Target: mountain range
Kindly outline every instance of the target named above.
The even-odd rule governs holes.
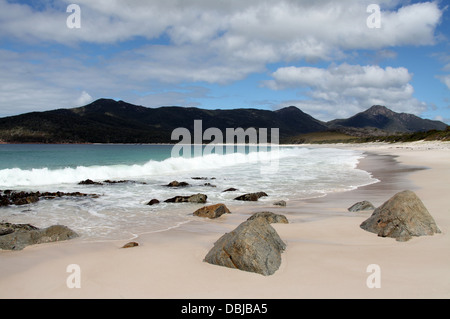
[[[244,108],[227,110],[212,110],[189,107],[172,106],[155,108],[149,108],[111,99],[99,99],[83,107],[28,113],[8,117],[0,118],[0,141],[8,143],[178,143],[171,139],[172,131],[177,128],[186,128],[193,134],[194,120],[202,120],[202,130],[212,127],[218,128],[225,134],[225,128],[267,128],[270,134],[270,128],[279,128],[280,142],[286,142],[299,135],[318,132],[341,132],[352,135],[366,135],[420,132],[431,130],[447,130],[447,125],[443,122],[424,119],[411,114],[394,112],[386,107],[377,105],[346,119],[338,119],[327,122],[320,121],[305,113],[296,107],[291,106],[274,111]]]

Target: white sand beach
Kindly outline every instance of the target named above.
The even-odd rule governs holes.
[[[309,298],[450,298],[450,197],[448,193],[450,176],[450,143],[426,142],[400,144],[326,145],[332,147],[356,149],[366,151],[368,156],[362,160],[359,167],[370,172],[382,182],[341,193],[334,193],[318,199],[289,201],[286,207],[267,206],[265,210],[286,215],[290,224],[272,224],[287,245],[280,268],[274,275],[266,276],[208,264],[202,260],[218,238],[244,221],[256,210],[250,207],[243,208],[229,207],[232,213],[213,220],[201,218],[168,231],[142,235],[134,240],[140,243],[138,247],[123,249],[124,241],[88,242],[78,239],[62,242],[30,246],[21,251],[0,251],[0,298],[219,298],[282,298],[286,299]],[[371,211],[351,213],[346,209],[358,201],[369,200],[377,207],[396,193],[409,188],[420,197],[442,232],[433,236],[416,237],[406,242],[398,242],[392,238],[383,238],[362,229],[358,226],[371,215]],[[69,288],[67,266],[72,264],[80,265],[80,288]],[[371,273],[367,272],[367,267],[373,264],[380,266],[380,288],[369,288],[366,282]]]

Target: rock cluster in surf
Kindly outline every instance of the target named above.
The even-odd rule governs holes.
[[[40,200],[41,198],[46,199],[51,199],[63,197],[87,197],[96,198],[99,196],[96,194],[88,194],[77,192],[69,192],[71,193],[63,192],[29,192],[21,191],[5,190],[0,192],[0,206],[19,205],[25,205],[34,203]]]

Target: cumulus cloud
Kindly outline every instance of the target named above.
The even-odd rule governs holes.
[[[83,91],[76,101],[75,104],[77,106],[83,106],[93,101],[93,99],[91,95],[90,95],[85,91]]]
[[[366,66],[352,65],[345,63],[340,65],[332,65],[326,69],[311,67],[285,67],[277,69],[272,75],[273,81],[268,82],[268,85],[275,89],[288,87],[307,86],[323,91],[330,91],[353,90],[360,88],[370,88],[403,87],[413,78],[406,68],[401,67],[397,68],[387,67],[384,69],[378,66],[370,65]]]
[[[133,88],[140,88],[136,85],[124,83],[110,74],[100,66],[85,66],[82,60],[56,53],[22,52],[16,52],[0,49],[0,98],[0,116],[14,115],[28,111],[45,110],[56,108],[80,106],[91,101],[92,97],[86,92],[96,92],[95,96],[110,96],[112,92],[122,93]]]
[[[330,59],[344,50],[361,49],[380,49],[390,46],[432,44],[435,39],[434,32],[442,13],[436,2],[429,2],[406,5],[397,10],[388,6],[397,1],[380,1],[382,6],[382,27],[378,29],[368,29],[366,22],[368,15],[366,8],[371,1],[348,0],[342,1],[291,1],[250,0],[244,1],[231,0],[226,2],[189,0],[180,1],[172,0],[145,1],[141,0],[104,0],[98,1],[78,0],[81,9],[82,27],[73,31],[65,26],[67,15],[64,9],[71,1],[54,1],[54,6],[40,12],[24,4],[9,3],[5,0],[0,0],[0,27],[4,36],[10,36],[23,39],[56,42],[67,44],[86,42],[93,43],[116,43],[139,37],[154,39],[164,35],[168,36],[173,46],[186,45],[195,45],[208,43],[222,51],[224,55],[244,60],[259,59],[265,64],[279,60],[306,59]]]
[[[340,117],[345,117],[368,108],[373,105],[384,105],[396,111],[419,114],[426,109],[426,104],[417,100],[413,96],[414,90],[410,83],[413,75],[404,67],[395,68],[389,67],[383,68],[372,65],[363,66],[359,65],[350,65],[345,63],[340,65],[332,65],[327,68],[305,67],[288,67],[280,68],[272,74],[273,79],[265,82],[266,87],[276,90],[291,88],[297,88],[306,98],[302,100],[292,101],[286,101],[281,105],[292,104],[297,105],[302,109],[325,120]]]
[[[208,97],[208,89],[197,86],[183,86],[171,85],[170,89],[151,79],[146,74],[144,82],[140,77],[139,72],[141,66],[134,61],[127,62],[120,59],[112,59],[107,64],[89,65],[79,58],[69,57],[55,53],[44,53],[30,52],[20,53],[0,49],[0,103],[0,116],[7,116],[32,111],[81,106],[92,102],[95,97],[119,98],[128,102],[153,107],[164,105],[197,106],[193,99]]]
[[[73,0],[34,1],[32,6],[27,2],[0,0],[0,39],[36,45],[56,45],[63,48],[96,47],[103,61],[94,64],[79,51],[79,55],[65,58],[63,53],[50,57],[23,57],[29,53],[8,54],[13,63],[9,65],[3,60],[0,85],[9,85],[9,91],[0,91],[0,102],[3,109],[12,101],[24,108],[37,104],[51,106],[57,102],[64,105],[89,99],[87,95],[79,96],[84,90],[93,96],[119,96],[123,99],[130,97],[133,90],[146,92],[155,84],[166,83],[173,85],[188,82],[225,84],[244,79],[251,74],[267,72],[267,64],[327,61],[344,58],[351,50],[368,49],[392,54],[392,48],[401,45],[427,45],[435,42],[435,29],[443,14],[437,2],[427,2],[412,4],[398,0],[381,0],[381,29],[368,29],[366,22],[368,15],[366,9],[371,0],[345,0],[341,1],[321,0],[294,1],[252,0],[240,1],[180,0],[76,0],[81,9],[81,29],[71,29],[66,26],[67,13],[66,8]],[[411,74],[401,68],[393,69],[363,68],[361,72],[348,65],[342,65],[335,70],[301,69],[305,83],[301,83],[294,69],[278,70],[286,76],[284,80],[274,74],[274,81],[266,84],[273,88],[289,87],[293,84],[313,88],[309,100],[315,103],[330,101],[335,94],[337,104],[350,98],[369,103],[385,99],[389,102],[411,99],[412,87],[409,83]],[[125,51],[121,50],[102,56],[101,50],[105,45],[109,48],[133,41],[132,49]],[[344,92],[339,91],[339,72],[347,84],[358,83],[353,87],[346,87]],[[422,107],[417,100],[412,109],[417,110]],[[320,81],[320,76],[329,77],[326,82]],[[384,85],[392,82],[393,86],[388,90]],[[39,60],[40,64],[33,63],[33,59]],[[335,89],[328,91],[324,85]],[[170,97],[180,96],[172,92]],[[293,82],[286,81],[291,76]],[[158,94],[158,99],[165,97]]]

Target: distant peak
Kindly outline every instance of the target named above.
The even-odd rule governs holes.
[[[394,112],[388,108],[384,106],[380,105],[373,105],[373,106],[364,112],[365,113],[376,115],[381,114],[387,115],[389,114],[393,114]]]
[[[291,111],[301,111],[298,107],[294,106],[287,106],[289,107],[285,107],[277,110],[275,112]]]
[[[93,104],[96,103],[94,104],[105,102],[117,102],[116,100],[107,98],[100,98],[96,100],[91,103],[92,104]]]

